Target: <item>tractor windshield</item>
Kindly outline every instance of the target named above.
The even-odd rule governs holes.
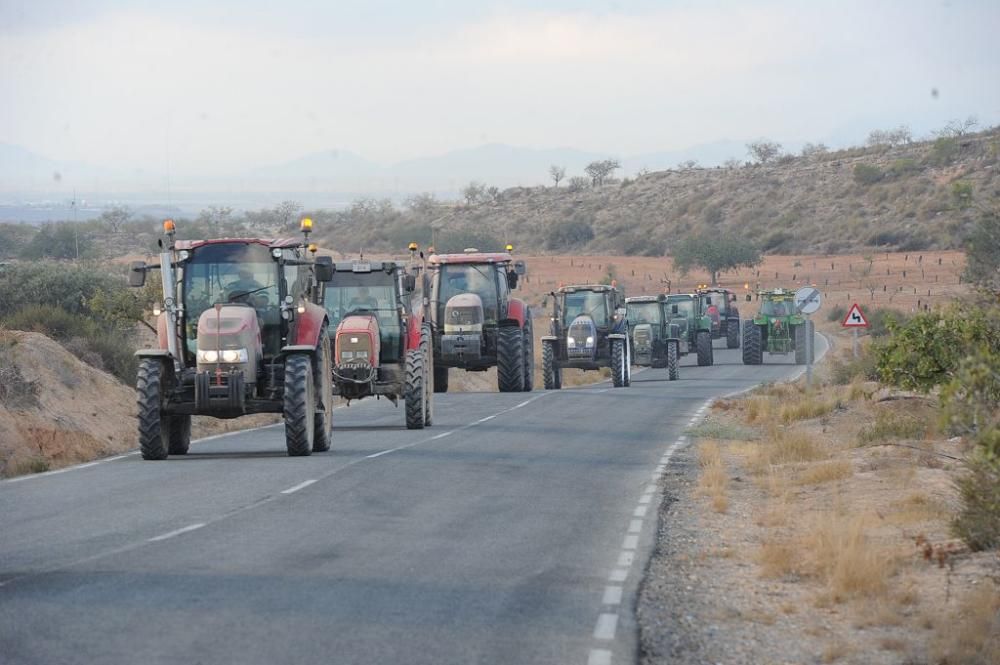
[[[686,318],[690,319],[694,317],[694,301],[690,298],[681,298],[674,300],[668,299],[668,306],[671,318]]]
[[[645,324],[652,324],[655,326],[662,323],[662,310],[659,302],[639,302],[637,303],[628,303],[627,308],[628,320],[630,325]]]
[[[463,293],[474,293],[481,298],[483,306],[484,322],[495,324],[498,320],[499,297],[496,278],[497,270],[494,264],[445,264],[440,267],[438,277],[434,282],[434,290],[432,297],[438,310],[438,320],[444,321],[444,307],[450,298]]]
[[[182,266],[180,297],[184,307],[186,346],[192,354],[197,349],[197,323],[202,313],[216,304],[241,303],[255,308],[262,328],[262,341],[267,352],[276,352],[275,345],[280,345],[279,275],[278,264],[273,260],[268,247],[255,243],[221,243],[204,245],[191,251],[190,257]]]
[[[576,317],[583,315],[591,317],[597,327],[606,327],[609,319],[605,294],[601,292],[587,291],[576,291],[565,294],[563,310],[565,326],[569,326]]]
[[[394,281],[398,276],[381,272],[363,273],[337,272],[332,280],[326,284],[324,295],[324,305],[329,315],[331,331],[348,315],[369,313],[374,314],[378,322],[381,351],[382,362],[394,362],[398,359],[401,340],[401,327],[398,309],[397,293]]]
[[[783,317],[792,315],[794,313],[792,303],[789,301],[764,300],[761,306],[761,313],[766,316],[777,317]]]

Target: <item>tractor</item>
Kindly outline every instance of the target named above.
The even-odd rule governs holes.
[[[606,367],[610,368],[614,387],[626,387],[630,385],[632,353],[624,294],[614,285],[574,285],[562,287],[548,294],[553,300],[550,334],[541,338],[544,388],[549,389],[561,389],[563,368],[594,370]]]
[[[794,292],[783,288],[758,291],[760,307],[756,317],[743,321],[743,363],[749,365],[762,365],[764,351],[774,354],[786,354],[794,352],[796,364],[805,364],[807,360],[807,337],[814,334],[814,324],[799,312],[794,301]]]
[[[626,298],[627,317],[633,353],[632,363],[638,366],[650,366],[654,368],[667,368],[669,380],[676,380],[678,376],[678,362],[680,351],[680,325],[670,322],[666,314],[666,295],[661,294],[656,296],[640,296]]]
[[[712,319],[702,308],[703,300],[696,294],[671,294],[666,297],[666,304],[667,316],[670,323],[678,325],[680,332],[679,336],[681,341],[679,348],[681,356],[685,355],[693,349],[697,355],[697,365],[702,366],[710,366],[714,364],[714,356],[712,334]]]
[[[429,310],[433,336],[434,392],[448,392],[448,368],[459,368],[469,371],[484,371],[491,367],[497,367],[498,388],[500,392],[531,391],[533,387],[534,353],[531,313],[527,303],[510,295],[525,271],[525,262],[514,260],[511,254],[513,247],[507,244],[507,252],[489,253],[470,248],[461,253],[443,254],[430,253],[423,276],[429,283]]]
[[[740,329],[740,315],[736,304],[737,298],[736,293],[728,289],[704,286],[698,289],[697,293],[701,301],[702,309],[710,316],[712,323],[712,339],[725,338],[727,348],[732,349],[739,348],[741,340]]]
[[[140,362],[137,377],[139,446],[144,460],[160,460],[189,452],[192,414],[228,419],[254,413],[283,413],[287,455],[302,456],[331,447],[333,401],[328,316],[313,300],[319,285],[331,278],[330,261],[325,257],[315,258],[315,245],[307,244],[313,221],[302,219],[303,239],[251,239],[175,240],[175,222],[166,219],[158,266],[139,261],[130,263],[129,284],[137,288],[144,285],[148,270],[161,271],[164,302],[155,306],[158,347],[137,351]]]
[[[431,425],[433,416],[433,354],[431,350],[431,326],[423,321],[422,294],[417,292],[415,271],[408,270],[407,264],[394,261],[377,262],[365,260],[363,256],[359,260],[333,263],[333,277],[321,288],[320,299],[335,330],[333,345],[333,392],[349,402],[371,396],[388,398],[396,406],[401,398],[404,402],[405,424],[408,429],[419,429]],[[411,244],[411,263],[417,247]]]

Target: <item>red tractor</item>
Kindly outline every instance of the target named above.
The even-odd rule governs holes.
[[[372,396],[385,397],[397,405],[401,398],[405,404],[405,422],[408,429],[420,429],[433,423],[433,354],[431,350],[431,327],[423,319],[422,293],[416,291],[416,270],[410,271],[405,263],[368,261],[362,258],[357,261],[335,263],[331,280],[325,283],[319,295],[331,322],[335,327],[332,376],[335,394],[349,401]],[[411,244],[411,263],[417,247]]]
[[[329,257],[310,258],[316,247],[294,238],[275,240],[254,239],[176,240],[174,222],[164,221],[167,243],[161,242],[160,265],[132,262],[128,277],[132,286],[143,286],[148,270],[161,270],[164,302],[156,307],[158,348],[137,351],[140,361],[137,380],[139,443],[143,459],[160,460],[189,452],[192,414],[228,419],[254,413],[283,413],[287,454],[296,457],[330,449],[333,400],[331,377],[332,367],[327,315],[323,308],[313,302],[319,284],[331,278]],[[301,225],[307,242],[313,222],[304,218]]]
[[[534,355],[531,313],[525,301],[511,296],[525,270],[524,261],[515,261],[511,255],[512,247],[508,244],[506,252],[486,253],[470,248],[459,254],[433,254],[428,258],[425,276],[430,282],[430,318],[433,324],[434,392],[446,392],[448,388],[448,368],[453,367],[473,371],[481,371],[497,366],[498,387],[501,392],[531,391],[533,386]]]

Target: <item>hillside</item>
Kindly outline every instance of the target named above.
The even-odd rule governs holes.
[[[999,193],[1000,128],[977,134],[898,145],[860,148],[800,157],[784,156],[772,164],[659,171],[599,187],[544,187],[507,189],[492,201],[448,209],[432,223],[438,237],[458,232],[475,232],[514,242],[525,251],[622,254],[656,256],[669,252],[673,238],[698,231],[723,232],[733,230],[757,239],[766,252],[834,254],[875,248],[908,251],[957,248],[976,211],[957,207],[955,194],[965,191],[966,183],[979,200],[995,199]]]

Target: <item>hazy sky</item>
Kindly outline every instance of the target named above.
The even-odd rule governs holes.
[[[240,0],[90,1],[0,0],[0,139],[51,157],[119,167],[158,167],[169,159],[176,173],[210,174],[290,159],[320,150],[342,147],[383,163],[492,142],[535,147],[569,146],[620,155],[678,148],[725,138],[771,137],[785,142],[863,136],[868,129],[905,123],[921,134],[951,118],[975,114],[986,124],[1000,123],[1000,1],[902,1],[624,2],[514,1],[509,2],[368,0],[364,2]]]

